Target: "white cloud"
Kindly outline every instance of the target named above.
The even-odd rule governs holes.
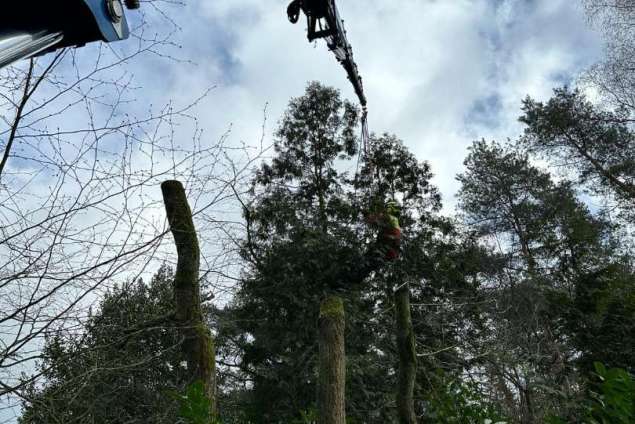
[[[338,2],[364,82],[369,103],[371,130],[392,132],[401,137],[420,159],[430,160],[447,203],[457,188],[453,177],[460,171],[466,148],[473,139],[515,137],[520,129],[516,122],[521,99],[528,94],[542,98],[548,96],[553,88],[573,78],[577,72],[595,60],[600,52],[598,37],[586,27],[583,14],[576,3],[564,0],[444,1],[406,1],[375,0],[363,2],[343,1]],[[221,133],[233,122],[235,139],[254,141],[259,137],[264,104],[269,103],[269,134],[291,97],[301,95],[307,81],[316,80],[340,88],[345,96],[354,99],[354,94],[343,71],[321,41],[313,45],[306,43],[303,22],[295,26],[288,23],[285,14],[286,0],[237,2],[226,1],[189,1],[183,13],[191,25],[184,25],[182,34],[185,56],[191,48],[197,52],[197,66],[173,67],[169,87],[161,92],[164,97],[186,98],[216,83],[218,88],[198,112],[211,137]]]

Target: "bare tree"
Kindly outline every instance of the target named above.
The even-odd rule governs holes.
[[[615,106],[628,108],[631,112],[635,110],[635,3],[631,0],[584,0],[583,2],[591,23],[597,27],[603,34],[606,45],[606,56],[602,61],[591,68],[585,77],[586,81],[599,88],[603,95]]]
[[[215,349],[209,330],[204,324],[204,319],[201,306],[200,286],[199,282],[200,252],[196,229],[193,222],[191,210],[187,200],[183,186],[179,181],[169,180],[161,184],[167,216],[175,242],[178,256],[178,261],[174,279],[175,317],[178,323],[183,327],[184,337],[182,347],[192,382],[201,381],[203,385],[205,396],[210,400],[211,406],[210,414],[214,411],[216,386],[215,377]]]
[[[135,36],[121,51],[105,45],[92,46],[83,51],[65,50],[0,71],[0,156],[0,400],[2,408],[12,407],[24,388],[40,377],[32,371],[45,338],[55,334],[79,332],[88,314],[88,309],[102,293],[114,284],[155,270],[154,266],[173,257],[168,228],[162,209],[160,181],[176,178],[184,182],[193,206],[194,220],[201,220],[202,281],[212,283],[224,280],[233,261],[225,248],[233,223],[227,213],[243,178],[259,155],[245,146],[231,146],[226,134],[212,141],[204,139],[193,110],[209,91],[183,105],[168,103],[158,108],[149,107],[136,97],[141,90],[126,67],[150,54],[177,62],[170,54],[172,31],[161,37],[146,37],[146,20],[134,31]],[[153,20],[165,17],[161,7],[172,2],[152,2]]]

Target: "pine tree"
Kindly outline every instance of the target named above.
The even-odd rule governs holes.
[[[567,326],[567,314],[590,317],[591,311],[585,308],[564,309],[563,304],[572,305],[580,292],[584,293],[597,273],[604,273],[608,264],[618,261],[612,236],[612,226],[600,216],[594,216],[579,199],[568,181],[555,182],[549,174],[533,165],[526,154],[512,147],[481,141],[474,144],[465,162],[466,172],[458,177],[463,186],[459,192],[460,206],[466,220],[483,240],[496,248],[502,255],[501,269],[489,285],[495,296],[497,307],[490,310],[490,326],[483,329],[492,338],[486,343],[497,347],[490,352],[491,363],[488,367],[491,381],[507,402],[507,409],[521,422],[533,422],[541,419],[551,409],[559,409],[561,401],[553,397],[554,390],[567,389],[563,396],[573,396],[578,373],[576,358],[591,346],[572,342],[573,333]],[[514,387],[514,392],[508,392],[507,385]],[[518,393],[518,402],[512,399]]]

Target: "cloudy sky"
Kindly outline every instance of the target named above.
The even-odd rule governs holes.
[[[430,162],[447,206],[451,211],[457,187],[454,176],[460,172],[467,148],[473,140],[481,138],[503,140],[516,137],[522,129],[517,121],[521,99],[528,95],[542,99],[547,99],[554,87],[574,83],[579,73],[602,57],[602,45],[599,35],[589,28],[578,0],[338,0],[338,6],[345,23],[369,102],[371,130],[378,133],[387,132],[397,134],[419,158]],[[308,81],[315,80],[339,88],[344,96],[357,101],[344,72],[322,42],[310,44],[306,41],[304,20],[293,26],[286,19],[287,0],[187,0],[183,6],[161,1],[163,17],[147,3],[141,3],[151,23],[144,29],[146,37],[164,36],[174,29],[164,21],[166,16],[180,28],[172,37],[176,47],[163,51],[175,59],[145,54],[129,64],[141,103],[136,106],[167,104],[186,105],[210,88],[215,87],[193,110],[204,130],[203,139],[212,144],[231,128],[230,141],[257,144],[261,138],[264,112],[266,108],[266,140],[271,141],[271,135],[290,98],[302,95]],[[15,422],[15,408],[3,409],[0,404],[0,422]],[[95,45],[76,52],[87,57],[95,52]],[[118,43],[113,49],[125,50],[133,40]],[[133,24],[140,22],[140,12],[131,12],[130,17]],[[176,137],[187,137],[186,131]]]
[[[516,137],[521,129],[517,121],[521,99],[528,95],[546,99],[554,87],[573,83],[577,75],[602,55],[602,44],[598,34],[589,29],[580,2],[567,0],[340,0],[338,4],[364,83],[369,102],[371,130],[378,133],[387,132],[399,135],[420,160],[430,160],[446,203],[451,205],[457,186],[454,177],[461,169],[467,146],[475,139],[503,139]],[[225,0],[205,1],[187,1],[187,6],[166,9],[181,28],[175,39],[181,47],[174,55],[193,64],[178,64],[156,58],[137,63],[134,70],[136,81],[160,100],[185,103],[211,86],[217,87],[196,111],[208,136],[213,139],[232,126],[232,139],[253,143],[260,138],[264,109],[267,105],[267,133],[271,134],[290,97],[301,95],[308,80],[316,80],[339,88],[345,97],[356,100],[344,72],[322,42],[307,43],[305,21],[290,25],[285,16],[286,0]],[[149,28],[160,33],[162,28]]]

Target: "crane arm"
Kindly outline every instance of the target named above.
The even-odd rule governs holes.
[[[112,42],[129,38],[129,29],[121,0],[69,0],[59,1],[20,0],[12,2],[11,6],[5,9],[0,16],[0,68],[19,60],[67,47],[80,47],[88,43],[96,41]],[[137,0],[126,0],[126,5],[130,8],[138,7]]]

